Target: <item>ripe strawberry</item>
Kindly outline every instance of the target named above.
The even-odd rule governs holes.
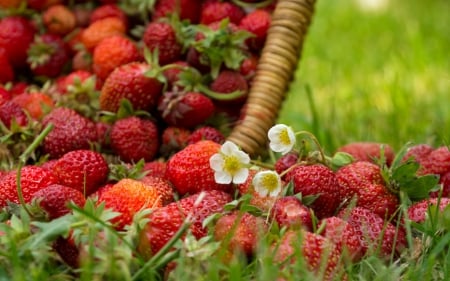
[[[437,198],[432,198],[424,199],[418,202],[413,203],[411,206],[409,206],[407,211],[408,215],[408,219],[414,222],[418,223],[422,223],[427,219],[428,215],[428,210],[431,206],[435,206],[439,203],[439,208],[440,212],[443,212],[445,208],[449,205],[450,205],[450,198],[444,198],[444,197],[439,199]]]
[[[28,119],[25,113],[21,107],[16,103],[10,100],[8,100],[1,103],[0,104],[0,121],[8,128],[10,128],[13,121],[13,119],[17,124],[21,126],[25,126],[28,122]]]
[[[180,74],[182,71],[181,67],[188,67],[188,63],[187,62],[183,60],[180,60],[172,63],[175,65],[177,65],[180,67],[172,67],[168,68],[163,72],[164,76],[167,80],[169,86],[168,90],[169,88],[171,90],[174,84],[178,81],[179,81],[180,75]]]
[[[202,226],[203,220],[213,214],[223,212],[224,205],[232,200],[231,196],[227,193],[217,190],[208,190],[194,194],[155,210],[149,216],[149,221],[141,233],[138,249],[140,253],[146,257],[150,257],[159,251],[173,236],[179,229],[186,218],[190,218],[191,223],[190,230],[195,237],[199,239],[207,235],[207,229]]]
[[[114,17],[106,17],[108,18],[99,19],[92,23],[82,31],[81,37],[80,39],[83,45],[90,51],[94,49],[97,44],[105,38],[115,35],[126,35],[126,25],[120,18]]]
[[[145,175],[152,176],[162,178],[166,177],[165,176],[166,166],[166,162],[159,160],[152,160],[154,161],[147,162],[144,164],[143,171],[147,172],[147,174]]]
[[[219,72],[217,77],[210,85],[210,89],[215,92],[220,93],[224,98],[217,100],[223,103],[229,103],[231,102],[236,103],[240,103],[244,102],[248,94],[249,86],[244,76],[237,71],[223,70]],[[230,100],[228,100],[226,96],[231,93],[236,91],[241,91],[242,94],[238,97]]]
[[[180,0],[160,0],[155,3],[153,14],[152,15],[154,20],[167,16],[174,13],[177,14],[180,19],[185,20],[189,20],[191,24],[197,24],[199,21],[202,1]]]
[[[160,142],[158,135],[158,129],[156,125],[153,121],[132,116],[118,120],[112,126],[110,136],[111,146],[115,153],[125,162],[136,162],[142,159],[149,161],[153,160],[159,150]]]
[[[36,37],[35,39],[28,49],[28,63],[34,75],[41,76],[45,76],[50,78],[54,78],[60,75],[64,68],[70,61],[68,46],[59,35],[47,33]]]
[[[443,146],[436,148],[428,154],[422,163],[422,168],[419,170],[421,174],[432,174],[443,175],[450,171],[450,149],[446,146]]]
[[[294,265],[298,263],[297,258],[302,258],[310,272],[315,275],[316,280],[342,280],[343,266],[341,263],[341,249],[329,239],[318,234],[305,231],[299,231],[289,230],[281,237],[280,241],[276,243],[272,246],[274,253],[274,262],[284,267],[289,268],[290,265]],[[300,249],[301,257],[297,254]]]
[[[63,75],[57,78],[56,83],[56,91],[60,94],[66,94],[70,92],[71,92],[71,88],[72,88],[84,85],[85,82],[90,81],[87,79],[92,79],[94,74],[92,72],[84,70],[75,70],[66,75]],[[97,82],[96,85],[95,89],[98,89]]]
[[[99,20],[110,17],[116,17],[120,19],[125,25],[127,28],[128,24],[128,18],[124,11],[119,7],[117,3],[110,3],[108,4],[101,5],[99,6],[94,8],[91,12],[89,16],[89,23],[91,24]]]
[[[442,191],[440,190],[434,191],[430,193],[430,197],[435,198],[440,197],[438,196],[445,197],[449,197],[450,199],[450,171],[444,174],[445,175],[440,176],[439,183],[440,183],[442,187]]]
[[[162,206],[159,193],[155,187],[149,186],[136,180],[130,179],[123,179],[101,192],[98,198],[99,203],[104,202],[106,208],[110,208],[121,214],[117,217],[115,217],[112,221],[117,229],[122,229],[127,225],[131,224],[134,216],[137,212],[147,208],[158,208]]]
[[[255,55],[249,55],[248,57],[244,58],[239,69],[240,75],[241,73],[248,82],[249,86],[251,86],[251,84],[252,80],[256,73],[257,68],[259,61],[259,57]]]
[[[42,13],[42,17],[43,23],[49,33],[60,35],[65,35],[73,31],[76,26],[76,18],[74,12],[66,6],[61,4],[51,6]]]
[[[3,47],[0,47],[0,84],[5,84],[14,80],[15,76],[14,70],[10,62],[9,61],[6,51]]]
[[[165,156],[169,156],[187,146],[189,137],[191,133],[191,131],[182,127],[169,126],[164,129],[162,134],[162,138],[160,150],[160,154]]]
[[[382,147],[384,150],[384,156],[386,160],[387,165],[391,164],[394,158],[395,154],[391,145],[374,142],[353,142],[342,146],[337,149],[338,152],[345,152],[353,156],[356,161],[365,161],[374,162],[375,160],[380,158]]]
[[[86,150],[74,150],[66,153],[58,159],[53,167],[53,172],[58,178],[59,183],[66,186],[76,189],[86,195],[93,193],[97,189],[106,182],[109,170],[107,162],[100,153],[90,150]]]
[[[239,6],[231,2],[215,0],[213,1],[209,1],[205,2],[201,10],[200,23],[206,25],[211,23],[220,21],[224,19],[228,18],[231,23],[238,24],[242,19],[245,15],[245,11]]]
[[[211,169],[209,160],[212,155],[219,152],[221,145],[212,141],[205,140],[189,145],[182,150],[174,154],[167,162],[166,172],[165,176],[173,185],[180,195],[197,193],[202,190],[228,190],[231,186],[227,184],[219,184],[215,182],[214,175],[214,171]]]
[[[42,92],[32,92],[30,93],[24,93],[14,96],[15,97],[11,100],[16,103],[29,114],[33,119],[39,120],[43,118],[43,116],[53,108],[55,104],[54,100],[48,95]]]
[[[146,63],[136,62],[133,62],[117,67],[106,79],[101,90],[100,99],[100,106],[102,110],[116,112],[120,105],[121,100],[125,98],[130,101],[134,109],[152,110],[157,104],[158,100],[161,95],[163,86],[156,78],[147,77],[145,73],[150,70],[151,70],[152,66]]]
[[[277,199],[274,204],[270,211],[270,218],[278,224],[280,228],[285,227],[293,229],[297,229],[302,228],[308,231],[313,231],[312,214],[311,209],[302,204],[302,203],[297,197],[293,196],[285,196]]]
[[[80,263],[79,250],[79,249],[75,243],[74,239],[70,236],[67,238],[61,236],[57,238],[56,239],[52,245],[52,249],[57,253],[66,264],[73,268],[79,268]]]
[[[220,217],[217,221],[214,227],[214,237],[216,241],[221,241],[227,249],[233,252],[237,251],[241,251],[248,256],[252,256],[256,251],[261,238],[268,232],[268,226],[264,218],[255,216],[246,212],[233,211]]]
[[[34,193],[52,184],[57,184],[57,178],[50,172],[40,167],[32,165],[24,166],[21,170],[21,175],[20,180],[23,198],[28,204],[32,198]],[[5,207],[8,201],[19,204],[19,198],[17,192],[17,171],[10,171],[0,179],[0,207]]]
[[[26,19],[22,17],[16,16],[10,16],[4,18],[0,20],[0,49],[4,49],[7,57],[13,68],[21,68],[26,66],[27,55],[27,51],[31,43],[33,42],[36,31],[32,24]]]
[[[215,109],[212,100],[206,96],[198,92],[165,92],[158,103],[158,109],[161,113],[161,115],[165,122],[170,125],[190,129],[202,124],[210,117],[213,115]]]
[[[239,27],[244,30],[251,32],[255,37],[249,38],[246,43],[250,48],[256,52],[261,51],[265,43],[268,31],[271,24],[271,13],[264,9],[255,9],[244,16],[239,23]]]
[[[335,216],[330,216],[332,217],[325,218],[321,220],[319,228],[323,227],[323,231],[319,234],[329,239],[339,247],[341,247],[344,253],[352,262],[356,262],[360,260],[363,255],[363,251],[361,243],[356,229],[350,224],[346,221],[339,217]]]
[[[286,171],[298,162],[299,158],[299,157],[298,153],[294,152],[290,152],[282,156],[276,160],[275,165],[275,170],[278,174],[283,175],[285,175]]]
[[[170,182],[160,177],[152,176],[148,175],[138,180],[148,186],[152,186],[151,187],[156,189],[157,191],[163,206],[164,206],[174,201],[174,192]]]
[[[96,140],[97,136],[95,127],[95,123],[71,109],[63,107],[57,107],[44,117],[42,123],[44,128],[50,123],[54,125],[54,127],[50,133],[45,138],[42,144],[43,151],[49,154],[50,158],[58,158],[70,151],[80,149],[90,149],[90,143]]]
[[[222,132],[215,128],[216,127],[208,126],[203,126],[196,129],[192,132],[188,138],[188,144],[192,144],[197,142],[201,140],[210,140],[216,142],[220,144],[223,144],[225,140],[225,137]]]
[[[0,86],[0,105],[7,101],[11,100],[12,96],[10,92],[5,89],[4,87]]]
[[[146,47],[152,52],[156,49],[158,49],[158,60],[161,66],[163,65],[177,61],[180,57],[182,52],[182,45],[178,42],[175,30],[173,26],[169,22],[151,21],[145,28],[144,34],[142,39]]]
[[[104,81],[114,69],[122,65],[133,62],[139,60],[141,56],[137,47],[134,42],[130,39],[121,35],[114,35],[104,39],[98,43],[93,52],[93,70],[95,74],[96,74],[100,81]]]
[[[361,243],[363,253],[377,254],[383,257],[389,258],[392,254],[399,255],[406,245],[406,239],[405,234],[402,228],[397,228],[392,224],[388,222],[370,210],[360,207],[355,207],[350,210],[346,209],[342,210],[337,216],[347,221],[350,225],[354,227]]]
[[[324,218],[333,215],[340,203],[339,198],[339,188],[336,176],[330,168],[319,164],[314,164],[312,165],[301,165],[294,168],[287,174],[286,181],[293,181],[295,193],[300,193],[304,196],[313,195],[319,195],[309,207],[313,209],[318,218]]]
[[[85,198],[82,192],[79,191],[70,187],[58,184],[52,184],[38,191],[33,195],[33,199],[38,199],[41,207],[47,214],[48,218],[51,220],[65,215],[71,212],[67,205],[70,201],[79,206],[83,207],[85,203]]]
[[[27,6],[33,10],[42,11],[49,7],[53,5],[61,4],[64,1],[62,0],[28,0],[27,2]]]
[[[427,144],[418,144],[408,148],[407,151],[402,160],[405,161],[409,159],[409,158],[413,158],[414,160],[420,164],[424,161],[424,160],[434,149],[433,147]]]

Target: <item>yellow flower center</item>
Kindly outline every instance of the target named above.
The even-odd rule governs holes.
[[[241,168],[241,163],[239,160],[239,158],[233,155],[224,155],[224,168],[223,166],[224,171],[225,171],[232,175],[236,174]]]
[[[269,193],[277,189],[278,187],[278,177],[275,175],[277,174],[269,173],[271,174],[266,174],[262,177],[261,182],[264,187],[269,191]]]
[[[279,138],[281,143],[283,143],[285,145],[290,145],[291,141],[289,137],[288,130],[282,130],[279,134]]]

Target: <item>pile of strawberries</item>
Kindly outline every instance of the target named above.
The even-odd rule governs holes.
[[[66,1],[60,0],[0,1],[4,13],[0,21],[0,182],[0,206],[4,213],[0,235],[6,235],[18,205],[24,206],[36,220],[49,222],[70,216],[75,208],[94,203],[118,213],[104,220],[118,233],[128,231],[143,210],[151,210],[137,236],[134,258],[150,259],[161,251],[172,251],[167,246],[176,237],[186,237],[183,228],[197,239],[208,236],[221,243],[223,260],[232,260],[234,255],[243,255],[250,261],[257,258],[261,239],[268,239],[274,262],[287,269],[278,278],[282,281],[300,253],[311,272],[322,280],[345,278],[345,263],[359,261],[368,255],[376,255],[387,260],[400,257],[410,246],[405,233],[411,221],[421,223],[426,219],[428,206],[438,204],[442,210],[450,203],[450,150],[444,146],[435,148],[425,144],[415,145],[396,153],[389,145],[377,143],[352,143],[342,147],[330,158],[320,150],[302,150],[278,156],[274,162],[254,166],[243,184],[217,184],[209,159],[219,151],[230,129],[245,111],[245,102],[266,36],[275,1],[164,0],[135,2],[131,1]],[[52,241],[53,249],[69,268],[75,269],[83,265],[89,250],[77,239],[78,231],[72,230]],[[276,196],[262,195],[254,189],[252,179],[258,170],[273,170],[282,176],[282,192]],[[176,268],[176,263],[167,261],[166,275]],[[104,234],[95,243],[96,248],[104,246],[100,241],[110,239]]]

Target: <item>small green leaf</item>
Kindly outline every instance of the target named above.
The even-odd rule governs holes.
[[[33,235],[29,237],[31,238],[27,241],[27,247],[30,249],[34,249],[39,247],[39,245],[53,241],[57,238],[61,236],[66,236],[70,229],[70,227],[73,221],[73,217],[70,215],[68,215],[52,220],[49,222],[38,222],[36,221],[31,224],[41,230],[37,232]]]

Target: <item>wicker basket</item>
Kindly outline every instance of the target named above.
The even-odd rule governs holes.
[[[265,44],[260,59],[256,74],[253,80],[246,106],[245,116],[233,129],[228,139],[235,143],[248,153],[252,155],[260,154],[261,150],[266,148],[267,142],[267,132],[275,123],[277,118],[289,86],[292,80],[299,61],[304,40],[313,15],[315,0],[278,0],[276,7],[273,13],[272,21]]]

